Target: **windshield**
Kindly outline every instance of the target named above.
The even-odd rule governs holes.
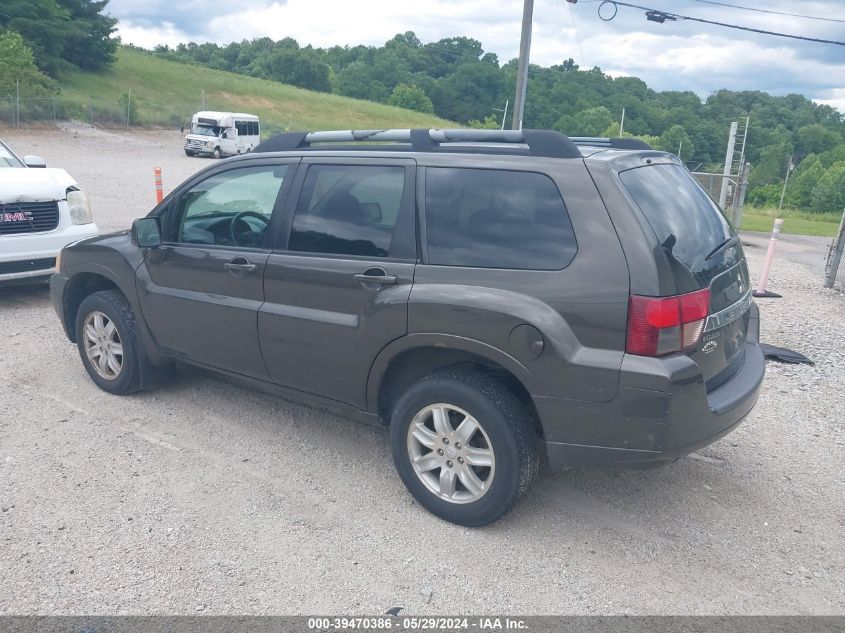
[[[198,125],[193,128],[192,133],[196,135],[215,137],[219,136],[220,127],[211,127]]]
[[[23,163],[17,159],[5,145],[0,141],[0,168],[5,168],[9,167],[16,168],[24,167]]]

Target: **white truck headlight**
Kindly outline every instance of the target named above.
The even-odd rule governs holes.
[[[70,216],[73,224],[80,225],[93,223],[93,215],[90,203],[85,193],[80,190],[67,191],[67,200],[70,210]]]

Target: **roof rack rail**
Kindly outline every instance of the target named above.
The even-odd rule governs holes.
[[[637,138],[625,137],[614,138],[600,137],[569,137],[574,144],[580,146],[605,147],[616,149],[628,149],[632,150],[641,149],[645,149],[649,150],[653,149],[649,144]]]
[[[502,145],[515,144],[527,146],[532,156],[563,158],[582,158],[580,151],[570,139],[559,132],[546,130],[425,129],[388,129],[384,130],[358,130],[303,132],[291,132],[272,137],[255,148],[252,152],[274,152],[313,149],[313,144],[328,143],[357,143],[374,142],[409,143],[413,152],[450,151],[449,144],[495,144]]]

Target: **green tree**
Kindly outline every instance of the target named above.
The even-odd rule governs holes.
[[[791,207],[809,209],[812,205],[812,193],[826,172],[818,156],[812,154],[804,159],[795,170],[788,187],[786,198],[786,204]]]
[[[819,181],[812,193],[812,209],[819,212],[841,212],[845,207],[845,160],[834,164],[828,169]]]
[[[18,32],[32,50],[39,69],[55,77],[63,70],[74,67],[95,70],[110,64],[114,59],[118,40],[112,37],[117,23],[116,19],[103,13],[107,0],[3,0],[0,16],[0,30],[7,29]]]
[[[431,114],[434,112],[434,107],[432,102],[422,89],[414,85],[410,85],[401,83],[396,86],[388,99],[387,104],[399,107]]]
[[[796,134],[798,141],[798,150],[801,155],[806,155],[814,153],[818,154],[832,149],[839,143],[843,141],[842,136],[817,123],[798,128]]]
[[[21,35],[13,31],[0,32],[0,95],[15,94],[19,84],[21,93],[27,96],[41,96],[57,92],[53,81],[37,68],[32,50],[26,45]]]
[[[788,163],[790,156],[793,152],[793,147],[789,144],[784,142],[768,146],[761,150],[759,160],[752,170],[749,180],[751,186],[754,187],[781,182],[782,183],[785,176]]]
[[[119,39],[113,36],[119,20],[104,12],[109,0],[57,0],[59,6],[68,12],[70,22],[63,45],[63,59],[78,67],[87,70],[99,70],[109,65],[114,61]]]
[[[577,113],[574,117],[571,135],[578,136],[598,136],[604,132],[613,122],[613,118],[609,110],[603,106],[590,108]]]
[[[683,126],[679,125],[674,125],[660,135],[655,148],[660,150],[677,154],[680,152],[679,157],[685,161],[691,160],[695,152],[695,147],[690,137]]]
[[[500,129],[500,123],[493,115],[489,115],[482,120],[474,119],[469,120],[466,127],[477,129]]]

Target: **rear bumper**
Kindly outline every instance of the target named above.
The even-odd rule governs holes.
[[[717,440],[733,430],[751,410],[757,401],[765,372],[765,361],[759,346],[759,311],[753,304],[742,366],[732,379],[707,394],[703,377],[694,362],[685,356],[657,359],[629,356],[623,361],[619,393],[610,403],[588,403],[549,398],[534,398],[545,432],[549,460],[553,469],[600,465],[655,465],[677,459]]]

